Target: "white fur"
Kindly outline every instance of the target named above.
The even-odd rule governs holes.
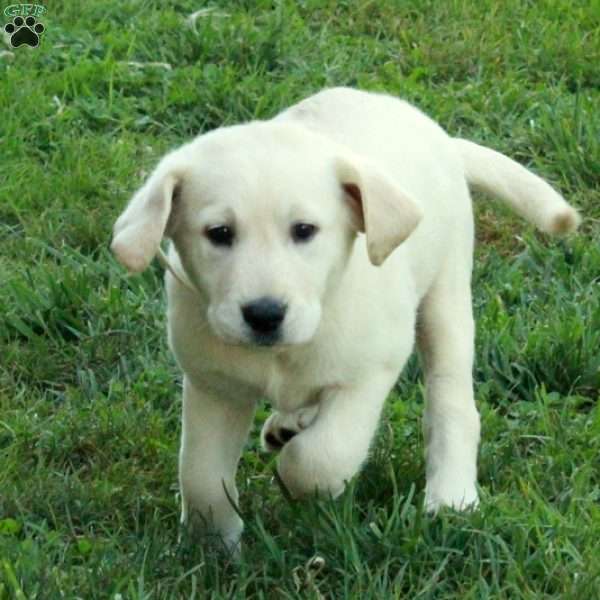
[[[277,411],[265,424],[262,443],[269,448],[269,439],[280,441],[279,474],[290,492],[298,497],[319,490],[336,496],[359,470],[368,452],[384,402],[417,341],[423,360],[427,392],[424,428],[427,452],[426,507],[433,511],[444,505],[461,508],[477,503],[476,464],[480,418],[473,399],[472,376],[474,327],[470,294],[473,240],[473,221],[468,182],[500,197],[541,228],[550,231],[574,230],[579,221],[577,213],[542,180],[501,154],[469,142],[453,139],[413,106],[388,96],[340,88],[322,91],[285,111],[272,120],[225,128],[201,136],[166,156],[115,224],[113,247],[121,261],[132,271],[142,270],[156,253],[163,233],[173,239],[168,258],[178,277],[167,275],[169,342],[185,375],[180,473],[184,522],[194,509],[204,516],[230,547],[236,545],[243,526],[222,487],[236,500],[235,473],[258,399],[266,396]],[[256,346],[240,306],[266,295],[287,304],[280,343],[267,347]],[[231,248],[215,246],[206,238],[206,228],[226,223],[234,225],[237,236]],[[317,224],[320,230],[310,242],[293,243],[290,226],[297,221]]]

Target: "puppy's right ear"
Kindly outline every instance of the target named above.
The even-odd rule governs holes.
[[[141,188],[135,194],[123,212],[115,222],[111,247],[117,258],[130,272],[141,272],[147,267],[157,253],[161,241],[166,231],[173,207],[173,200],[176,195],[182,179],[181,169],[175,167],[173,157],[169,156],[161,162],[157,168]]]

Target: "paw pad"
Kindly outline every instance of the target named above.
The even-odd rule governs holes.
[[[261,434],[262,448],[269,452],[275,452],[280,450],[293,438],[302,431],[311,425],[315,419],[318,412],[318,405],[314,405],[294,411],[290,413],[284,413],[274,412],[264,424]]]
[[[275,451],[279,450],[299,432],[284,428],[280,428],[265,434],[264,439],[266,448],[270,451]]]
[[[6,24],[4,28],[5,32],[10,35],[10,45],[16,48],[24,44],[36,48],[39,44],[41,35],[46,30],[42,23],[37,21],[35,17],[29,16],[24,19],[20,16],[16,16],[11,23]]]

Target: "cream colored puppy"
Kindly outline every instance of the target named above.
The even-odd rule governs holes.
[[[133,273],[147,268],[164,236],[171,238],[167,279],[169,343],[184,374],[180,475],[183,522],[196,510],[230,547],[235,548],[244,525],[226,497],[225,486],[236,501],[235,473],[259,397],[266,397],[277,410],[265,424],[262,443],[270,450],[280,450],[278,469],[285,486],[297,497],[318,491],[338,495],[365,461],[385,400],[417,341],[423,360],[427,392],[424,428],[427,458],[426,508],[467,507],[477,502],[476,463],[480,426],[472,386],[474,328],[470,285],[474,236],[469,184],[497,196],[542,230],[562,233],[578,227],[578,213],[538,177],[501,154],[467,141],[450,138],[440,127],[411,105],[389,96],[338,88],[317,93],[270,120],[224,128],[202,135],[165,156],[116,222],[112,247],[119,260]]]

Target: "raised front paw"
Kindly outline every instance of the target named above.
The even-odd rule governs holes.
[[[290,413],[273,412],[264,424],[261,434],[261,444],[264,450],[271,452],[278,451],[297,434],[311,425],[318,413],[318,405],[313,405]]]
[[[309,497],[316,494],[335,498],[343,492],[347,483],[359,469],[360,463],[353,454],[353,449],[348,447],[344,440],[336,440],[327,432],[319,431],[309,428],[303,433],[295,437],[285,445],[279,456],[278,463],[278,474],[286,489],[293,498]]]

